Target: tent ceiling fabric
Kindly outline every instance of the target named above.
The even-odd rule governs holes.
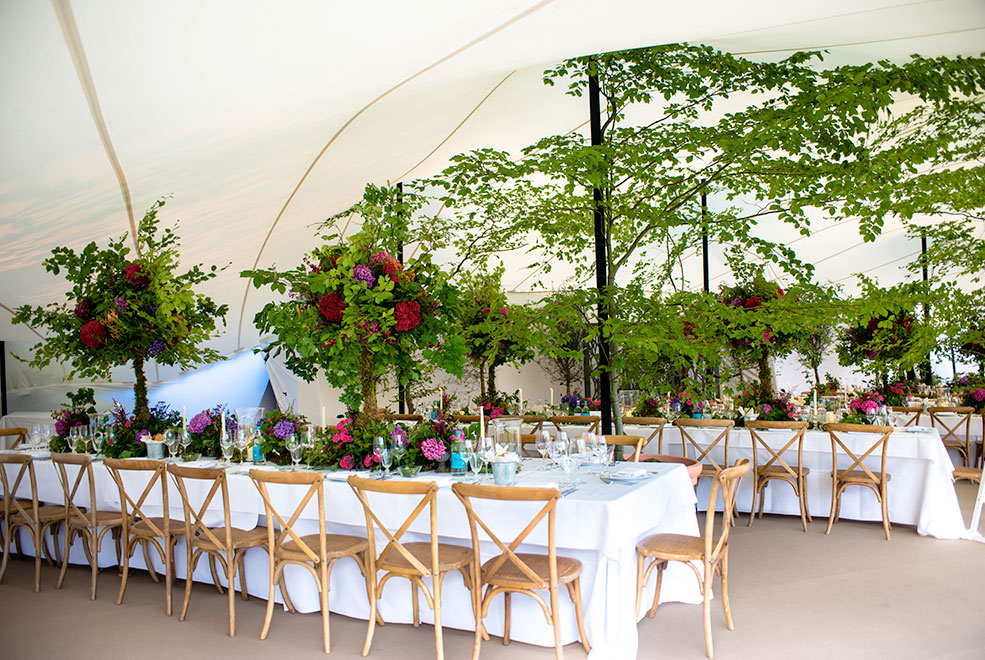
[[[45,304],[61,296],[65,284],[44,273],[40,263],[55,245],[76,246],[124,234],[130,227],[121,186],[85,95],[58,14],[72,17],[103,120],[137,217],[161,195],[174,194],[161,215],[166,224],[181,219],[182,255],[188,261],[232,265],[202,290],[230,307],[227,332],[215,344],[226,353],[258,343],[251,319],[265,301],[259,292],[249,293],[238,272],[255,265],[290,267],[312,246],[313,224],[355,202],[366,182],[385,183],[440,172],[449,156],[481,145],[516,150],[543,136],[577,129],[587,118],[587,104],[541,84],[542,70],[565,57],[679,41],[701,42],[753,57],[778,58],[798,49],[831,47],[826,61],[834,64],[921,55],[973,55],[985,50],[985,4],[977,0],[832,0],[822,3],[699,1],[687,3],[616,0],[603,5],[585,0],[363,2],[157,2],[126,0],[90,2],[7,0],[0,5],[0,154],[0,339],[36,341],[29,328],[11,326],[9,310],[24,303]],[[817,255],[830,256],[853,240],[849,229],[837,228],[810,239]],[[887,238],[870,265],[899,260],[913,249],[898,233]],[[524,288],[528,270],[513,268],[506,286]]]

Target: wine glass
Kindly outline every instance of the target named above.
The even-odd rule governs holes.
[[[77,449],[81,440],[81,436],[80,427],[76,426],[70,427],[70,429],[67,441],[70,449],[73,453],[77,453]]]
[[[540,455],[542,460],[546,459],[549,449],[551,441],[551,436],[547,431],[543,431],[535,435],[535,445],[537,450]],[[539,470],[543,471],[551,468],[546,464],[540,467]]]
[[[391,451],[394,463],[398,468],[407,452],[408,437],[404,434],[398,434],[390,439],[392,446]]]
[[[182,427],[179,431],[179,441],[181,449],[181,453],[187,456],[187,450],[192,440],[191,436],[186,427]]]
[[[95,429],[92,436],[93,446],[97,456],[102,455],[103,448],[105,440],[106,428],[100,423]]]
[[[473,474],[472,483],[479,484],[479,474],[484,466],[483,453],[476,447],[469,451],[467,455],[469,468]]]
[[[292,464],[291,470],[296,471],[300,462],[305,447],[304,446],[303,439],[299,438],[294,434],[290,434],[285,440],[285,446],[290,453]]]
[[[246,459],[246,449],[250,441],[250,435],[248,432],[248,427],[244,426],[239,428],[238,428],[235,434],[235,446],[240,452],[240,463],[245,465]]]
[[[169,427],[163,432],[165,444],[169,453],[169,461],[174,462],[176,461],[176,457],[180,444],[180,439],[177,428]]]
[[[234,439],[227,434],[222,434],[220,437],[220,448],[227,465],[231,465],[236,445]]]
[[[385,479],[389,478],[390,474],[389,470],[392,463],[392,455],[384,437],[379,436],[374,439],[374,451],[381,464],[384,468],[384,472],[381,478]]]

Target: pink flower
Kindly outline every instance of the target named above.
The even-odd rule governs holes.
[[[374,450],[374,453],[368,455],[364,458],[363,463],[364,467],[369,468],[375,463],[379,463],[379,458]]]
[[[422,442],[421,447],[422,452],[427,459],[433,461],[438,461],[445,455],[446,451],[444,443],[434,437],[428,438]]]
[[[339,467],[345,470],[349,470],[353,469],[354,465],[354,461],[351,455],[346,455],[339,461]]]
[[[985,401],[985,388],[978,388],[972,392],[972,398],[976,401]]]

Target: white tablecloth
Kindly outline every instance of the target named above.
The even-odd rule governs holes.
[[[983,432],[983,417],[976,414],[971,417],[969,428],[969,440],[973,464],[975,459],[975,442],[981,440]],[[960,416],[939,415],[941,421],[945,421],[947,427],[953,429],[960,420]],[[897,424],[902,427],[914,414],[896,413],[894,417]],[[932,420],[930,414],[925,412],[920,415],[917,424],[921,426],[930,427]],[[961,464],[961,456],[955,449],[949,449],[948,453],[955,465]],[[946,430],[940,422],[933,424],[942,437],[946,434]],[[963,440],[965,424],[961,423],[956,438]]]
[[[695,509],[695,493],[682,465],[653,465],[654,477],[633,485],[603,485],[589,472],[582,475],[586,482],[558,502],[556,536],[558,553],[579,559],[583,565],[581,584],[586,630],[593,648],[591,658],[636,658],[638,639],[633,613],[635,605],[635,542],[644,535],[658,531],[697,535],[699,531]],[[336,564],[331,579],[331,611],[367,620],[369,612],[364,581],[354,562],[345,559]],[[326,515],[329,531],[365,536],[365,517],[355,496],[344,481],[325,481]],[[538,605],[531,598],[513,597],[511,639],[553,647],[553,634]],[[235,468],[229,480],[235,523],[245,527],[264,524],[262,501],[250,479]],[[448,487],[441,487],[438,497],[438,526],[443,541],[470,546],[470,535],[465,510]],[[457,573],[446,578],[443,587],[443,626],[471,631],[475,627],[468,593]],[[679,563],[665,572],[661,601],[701,602],[697,583],[690,569]],[[410,589],[406,580],[390,580],[384,591],[380,609],[386,621],[407,623],[412,620]],[[318,611],[319,603],[312,579],[302,568],[288,566],[286,577],[291,600],[301,612]],[[478,509],[503,538],[522,530],[531,516],[504,509],[499,502]],[[255,548],[246,554],[248,593],[267,598],[267,553]],[[63,497],[53,464],[45,460],[35,460],[40,499],[60,503]],[[95,465],[99,508],[119,508],[118,489],[101,463]],[[578,640],[573,606],[564,589],[560,596],[562,639],[565,644]],[[519,485],[540,485],[558,480],[558,474],[535,469],[541,461],[528,461],[518,478]],[[395,529],[417,502],[408,496],[383,509],[383,522]],[[503,599],[497,598],[484,622],[492,635],[502,635]],[[520,550],[546,552],[546,528],[537,528]],[[303,532],[317,530],[317,508],[308,508],[298,526]],[[114,544],[105,542],[99,561],[101,566],[115,565]],[[176,572],[179,577],[186,575],[184,541],[180,541],[176,553]],[[427,514],[410,531],[420,540],[427,540]],[[182,518],[176,489],[171,486],[171,516]],[[204,560],[196,569],[195,581],[212,582]],[[74,563],[88,563],[78,543],[69,556]],[[274,487],[270,493],[275,502],[286,503],[289,494]],[[159,498],[144,510],[151,515],[162,513]],[[130,565],[143,568],[142,553],[136,552]],[[483,546],[484,560],[496,550],[491,543]],[[432,612],[422,606],[422,621],[431,622]],[[78,504],[88,504],[88,493],[80,490]],[[651,598],[654,579],[643,599]],[[163,571],[163,565],[153,557],[154,566]]]
[[[892,477],[888,485],[888,509],[891,522],[916,526],[918,533],[944,539],[964,538],[966,530],[953,485],[953,465],[936,431],[924,428],[924,432],[897,431],[890,437],[887,453],[887,471]],[[832,460],[830,437],[826,431],[808,431],[804,436],[803,462],[811,471],[807,481],[808,504],[812,516],[826,518],[830,513]],[[881,522],[881,509],[875,494],[867,487],[848,487],[842,497],[840,518]],[[775,480],[765,490],[765,512],[799,516],[799,505],[791,487]],[[745,428],[732,429],[729,445],[729,462],[752,457],[750,434]],[[846,442],[858,456],[875,441],[870,434],[845,434]],[[664,452],[681,455],[681,439],[679,429],[667,427],[664,438]],[[752,498],[752,479],[744,479],[736,500],[740,511],[749,511]],[[707,500],[710,479],[700,479],[698,487],[698,504],[702,507]],[[720,431],[695,429],[691,436],[710,443]],[[879,466],[878,453],[866,459],[865,464],[875,472]],[[845,469],[852,463],[848,456],[839,454],[839,469]],[[711,454],[721,465],[724,448],[716,447]],[[789,463],[796,460],[795,446],[783,456]],[[767,437],[790,438],[790,433],[769,432]],[[775,444],[782,447],[784,440]]]

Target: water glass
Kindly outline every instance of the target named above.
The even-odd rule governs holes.
[[[549,451],[551,440],[551,436],[547,431],[543,431],[536,434],[535,439],[536,448],[542,459],[546,459]],[[544,465],[539,468],[539,470],[545,470],[550,469],[548,465]]]
[[[220,447],[224,458],[227,465],[231,465],[232,460],[236,446],[235,441],[228,435],[220,437]]]
[[[80,427],[74,426],[70,428],[67,441],[70,449],[73,453],[77,453],[77,449],[81,440],[81,434]]]
[[[290,453],[292,464],[292,471],[296,471],[304,450],[305,449],[303,440],[292,434],[285,439],[285,445]]]
[[[559,485],[562,488],[566,488],[576,485],[575,474],[577,470],[577,460],[566,453],[558,455],[557,459],[564,476]]]
[[[174,463],[180,444],[180,439],[178,429],[173,427],[165,429],[164,436],[165,444],[169,454],[169,460]]]
[[[180,446],[182,454],[187,454],[187,449],[191,442],[191,436],[186,427],[182,427],[179,431]]]
[[[381,478],[385,479],[389,478],[389,472],[392,461],[392,456],[389,448],[384,438],[380,436],[374,439],[374,451],[380,463],[384,468],[384,472]]]
[[[473,475],[472,483],[479,483],[479,474],[484,466],[484,457],[482,453],[476,449],[474,449],[468,452],[468,463]]]

